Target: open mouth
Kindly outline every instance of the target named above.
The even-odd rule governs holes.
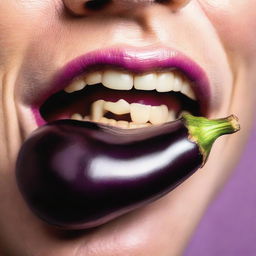
[[[71,119],[97,122],[119,127],[124,128],[136,128],[154,125],[160,125],[177,119],[183,111],[189,112],[195,115],[200,115],[200,105],[191,86],[191,81],[183,74],[176,70],[135,74],[126,71],[108,68],[103,70],[98,68],[98,70],[89,72],[76,78],[62,90],[49,97],[40,108],[41,115],[46,122],[62,119]]]
[[[123,128],[137,128],[154,125],[159,125],[178,119],[183,112],[188,112],[194,115],[198,115],[207,116],[210,103],[210,90],[208,81],[203,71],[196,63],[179,53],[169,49],[153,50],[149,52],[137,52],[133,49],[124,50],[116,48],[92,52],[78,58],[72,61],[61,70],[54,82],[53,86],[42,93],[44,99],[34,109],[35,118],[40,120],[40,124],[46,123],[61,119],[73,119],[83,121],[90,121]]]

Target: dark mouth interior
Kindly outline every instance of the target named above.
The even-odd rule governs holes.
[[[87,86],[82,90],[71,93],[66,93],[64,90],[57,93],[48,98],[44,104],[40,108],[40,113],[43,119],[47,122],[49,122],[60,119],[69,119],[72,114],[77,113],[81,114],[83,116],[89,116],[91,104],[95,101],[101,99],[108,101],[116,102],[120,99],[123,99],[130,103],[139,103],[147,105],[156,106],[163,104],[167,105],[168,109],[174,109],[178,116],[181,111],[188,111],[192,114],[196,115],[200,115],[200,107],[198,102],[191,99],[179,92],[173,92],[160,93],[156,91],[145,91],[133,89],[128,91],[108,89],[101,84],[96,85]],[[115,115],[112,113],[106,113],[105,117],[112,118],[119,120],[125,120],[130,121],[130,114],[119,116]]]

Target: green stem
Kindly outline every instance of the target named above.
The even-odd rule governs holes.
[[[189,131],[190,138],[193,142],[197,143],[203,156],[203,165],[204,165],[208,157],[213,144],[216,139],[222,135],[234,133],[240,129],[238,122],[238,118],[236,116],[232,115],[225,118],[215,119],[211,120],[203,117],[197,117],[189,114],[185,114],[182,116],[185,121],[185,124]]]

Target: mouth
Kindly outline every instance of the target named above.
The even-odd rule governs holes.
[[[102,50],[88,53],[68,63],[56,76],[50,86],[41,92],[41,97],[33,107],[33,111],[38,125],[40,126],[46,123],[61,119],[72,119],[82,121],[90,121],[127,129],[163,124],[178,119],[182,113],[188,112],[194,115],[208,116],[210,97],[210,87],[205,73],[199,65],[179,52],[167,49],[139,52],[133,49],[126,49],[116,48]]]
[[[160,198],[180,184],[201,166],[201,162],[205,159],[196,143],[190,140],[189,130],[187,126],[189,118],[197,118],[191,115],[183,115],[184,110],[194,115],[207,116],[212,99],[208,79],[200,66],[187,57],[176,51],[165,49],[141,52],[133,49],[121,49],[117,48],[91,52],[70,62],[57,74],[52,83],[47,87],[40,89],[32,109],[39,127],[24,143],[20,151],[16,167],[17,181],[24,196],[33,211],[44,220],[50,224],[69,229],[85,229],[101,225],[119,216]],[[125,129],[139,128],[158,125],[159,127],[147,129],[123,130],[108,126],[113,126]],[[183,153],[188,162],[181,166],[179,161]],[[27,185],[32,178],[34,183],[38,181],[37,185],[31,187]],[[113,195],[127,195],[127,199],[123,197],[113,199]],[[197,117],[201,121],[207,118]],[[105,125],[92,124],[91,122],[104,124]],[[127,192],[123,193],[126,185]],[[181,115],[181,119],[174,122]],[[111,202],[115,203],[110,208]],[[137,182],[140,177],[141,183]]]

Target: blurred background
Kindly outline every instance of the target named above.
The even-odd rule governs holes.
[[[186,251],[184,256],[256,256],[256,122],[254,128],[239,164],[235,170],[234,174],[209,208],[201,222]]]

